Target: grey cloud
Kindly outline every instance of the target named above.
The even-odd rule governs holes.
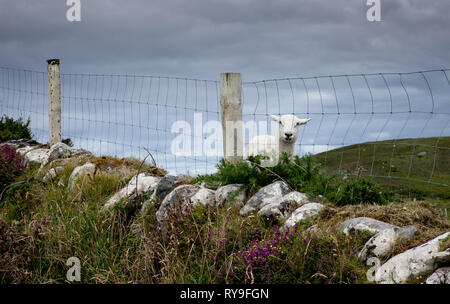
[[[275,1],[264,0],[226,1],[211,0],[133,1],[82,1],[82,22],[68,23],[65,18],[67,7],[64,1],[29,1],[23,0],[7,1],[3,0],[0,15],[0,52],[2,65],[24,65],[42,69],[46,57],[62,57],[65,71],[88,72],[120,72],[127,73],[177,75],[217,79],[219,72],[232,70],[242,72],[245,78],[249,80],[288,76],[389,71],[407,71],[448,66],[450,59],[447,52],[450,46],[447,31],[449,24],[447,14],[450,9],[450,3],[444,0],[424,1],[382,1],[382,23],[369,23],[365,18],[367,7],[364,1],[357,0],[319,1],[297,1],[293,0]]]

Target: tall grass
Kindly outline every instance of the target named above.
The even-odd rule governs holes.
[[[302,282],[311,281],[348,282],[344,269],[352,269],[354,262],[350,257],[354,255],[356,247],[348,247],[349,241],[342,237],[337,239],[328,236],[318,239],[310,235],[304,235],[297,231],[292,232],[290,241],[284,240],[282,245],[284,253],[277,259],[267,260],[268,267],[250,267],[243,254],[253,243],[273,239],[279,234],[279,227],[267,225],[260,217],[247,218],[239,216],[239,208],[228,209],[223,206],[205,207],[196,207],[188,212],[175,209],[164,224],[158,223],[155,218],[156,206],[151,206],[151,211],[144,216],[125,206],[131,206],[129,201],[108,212],[101,212],[101,207],[110,195],[125,185],[127,179],[117,175],[99,175],[92,179],[88,177],[81,179],[74,191],[70,193],[61,183],[67,183],[68,173],[61,180],[46,184],[32,180],[23,194],[17,189],[2,206],[4,217],[26,233],[30,233],[31,223],[43,223],[40,232],[23,247],[30,249],[30,261],[23,272],[32,274],[15,279],[3,273],[0,277],[2,282],[21,281],[32,283],[65,283],[67,268],[64,264],[68,258],[74,256],[80,258],[82,265],[82,282],[89,283],[201,283]],[[328,254],[322,264],[315,260],[318,256],[309,254],[318,251]],[[133,198],[131,205],[138,206],[148,197]],[[298,250],[305,242],[310,243],[309,249],[303,249],[303,255],[298,255]],[[28,204],[30,208],[17,210],[15,205]],[[311,278],[317,272],[323,272],[327,279],[322,276]],[[335,257],[332,248],[343,252]]]
[[[415,203],[378,205],[360,204],[340,207],[328,202],[319,216],[300,223],[292,230],[280,230],[281,223],[257,216],[241,217],[237,206],[227,208],[224,204],[208,207],[200,206],[181,209],[181,203],[171,212],[166,222],[158,223],[155,215],[158,205],[152,204],[145,215],[138,212],[143,203],[150,197],[151,193],[126,199],[113,209],[106,212],[101,211],[101,207],[117,191],[126,185],[137,170],[127,170],[113,174],[99,174],[81,177],[71,193],[67,187],[69,176],[75,166],[80,164],[76,159],[65,163],[65,172],[48,184],[40,181],[45,171],[34,167],[29,168],[17,181],[17,186],[9,188],[0,204],[1,215],[0,224],[0,283],[65,283],[68,268],[65,263],[69,257],[78,257],[81,262],[81,283],[364,283],[368,283],[365,274],[367,267],[356,259],[356,255],[371,235],[363,234],[347,236],[335,230],[336,226],[345,219],[360,216],[368,216],[398,225],[415,224],[421,233],[409,243],[400,243],[396,250],[400,251],[420,243],[447,230],[450,226],[441,213],[428,204]],[[315,223],[320,229],[316,232],[306,231]]]

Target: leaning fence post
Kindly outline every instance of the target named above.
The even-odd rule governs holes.
[[[60,70],[60,59],[47,59],[48,83],[48,89],[49,111],[49,142],[51,146],[61,141],[61,93]]]
[[[243,134],[242,111],[242,79],[240,73],[221,73],[221,89],[220,94],[221,112],[222,124],[223,138],[224,158],[232,163],[236,163],[243,160]]]

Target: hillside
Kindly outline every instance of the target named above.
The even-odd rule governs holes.
[[[448,186],[450,182],[450,137],[443,137],[439,138],[428,138],[391,140],[376,142],[370,142],[348,146],[315,155],[324,170],[329,174],[341,171],[346,174],[366,176],[373,176],[377,182],[398,194],[405,194],[418,199],[425,196],[442,198],[446,200],[450,199],[450,190]],[[439,148],[434,148],[437,142]]]

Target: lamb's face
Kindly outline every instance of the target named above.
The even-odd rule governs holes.
[[[298,135],[298,128],[300,125],[304,125],[312,119],[300,119],[293,115],[288,114],[280,117],[279,116],[271,115],[272,119],[279,123],[279,138],[287,143],[296,142]]]

